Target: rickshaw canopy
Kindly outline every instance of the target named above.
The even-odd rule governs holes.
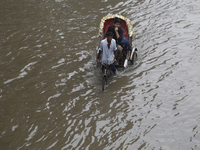
[[[121,21],[121,27],[123,28],[124,34],[127,37],[132,37],[133,35],[133,31],[134,33],[131,22],[128,18],[123,17],[125,16],[114,14],[110,14],[102,18],[100,23],[99,30],[98,34],[100,38],[102,36],[102,32],[104,35],[107,31],[109,26],[113,24],[113,22],[114,18],[118,18],[121,19],[122,23]]]

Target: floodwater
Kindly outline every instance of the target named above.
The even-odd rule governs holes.
[[[145,150],[200,150],[200,68],[200,21],[199,17],[200,11],[200,0],[194,0],[89,0],[1,0],[0,5],[0,150],[60,150]],[[131,20],[134,28],[134,40],[133,45],[138,48],[139,56],[135,66],[123,70],[119,70],[119,74],[111,77],[104,93],[101,92],[101,72],[95,61],[99,40],[97,35],[100,19],[109,13],[123,15]]]

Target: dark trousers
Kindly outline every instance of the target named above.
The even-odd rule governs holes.
[[[116,70],[115,63],[115,62],[109,66],[112,68],[110,68],[113,72],[114,74]],[[104,75],[104,65],[102,65],[102,72]]]

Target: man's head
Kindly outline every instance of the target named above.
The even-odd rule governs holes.
[[[115,18],[114,21],[114,26],[119,28],[121,24],[121,20],[119,18]]]
[[[113,33],[111,32],[107,32],[106,37],[107,37],[107,41],[110,42],[111,42],[111,41],[113,37]]]

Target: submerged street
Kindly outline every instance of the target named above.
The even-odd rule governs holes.
[[[3,0],[0,4],[0,101],[0,150],[42,150],[46,149],[55,150],[133,150],[200,150],[200,125],[200,102],[199,98],[200,84],[200,22],[199,18],[200,10],[200,2],[196,0],[191,1],[167,0],[158,1],[144,0],[103,0],[99,1],[77,0],[48,0],[44,1],[30,0]],[[119,74],[111,77],[104,93],[101,92],[101,69],[96,64],[96,51],[99,46],[98,29],[101,18],[109,14],[119,14],[130,19],[134,28],[133,44],[138,50],[137,66],[119,70]]]

